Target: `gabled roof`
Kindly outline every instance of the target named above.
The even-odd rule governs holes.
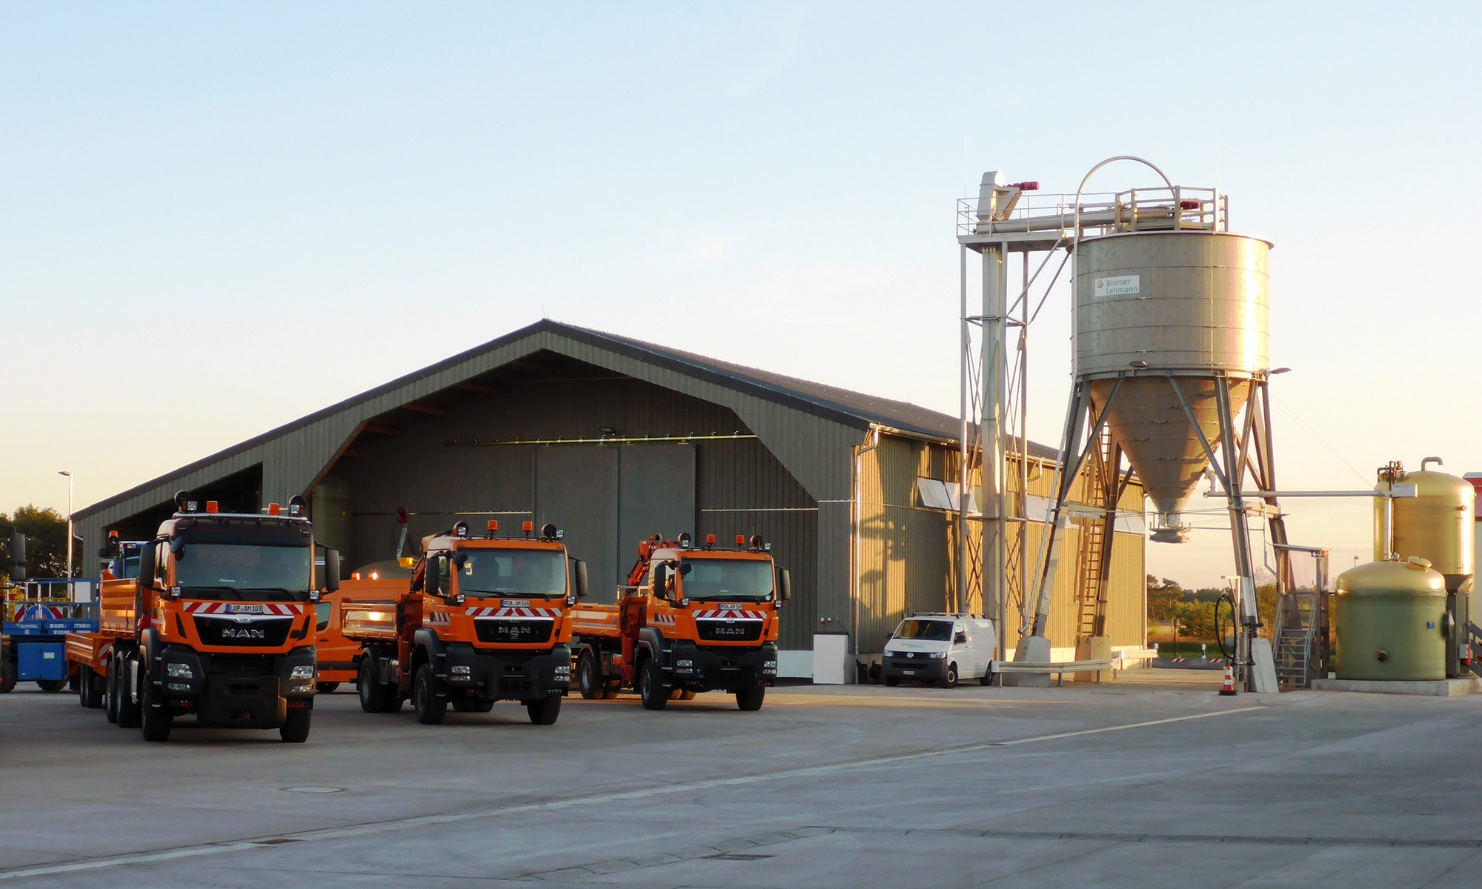
[[[487,354],[537,337],[548,344],[550,335],[668,369],[678,374],[704,380],[865,430],[874,424],[913,437],[946,442],[959,441],[960,419],[902,401],[882,398],[740,365],[634,339],[545,319],[268,431],[78,511],[78,517],[90,515],[141,494],[168,481],[257,448],[287,434],[403,390],[425,388],[426,380],[474,363]],[[1055,449],[1029,442],[1030,456],[1053,461],[1058,456]],[[532,346],[533,353],[550,345]]]

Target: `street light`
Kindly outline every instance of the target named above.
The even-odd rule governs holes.
[[[73,574],[73,548],[74,544],[73,511],[73,479],[70,471],[59,471],[58,474],[68,478],[68,504],[67,527],[67,556],[66,575],[69,598],[71,593],[71,582]]]

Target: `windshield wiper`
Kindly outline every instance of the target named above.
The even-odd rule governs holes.
[[[214,598],[207,594],[218,594],[215,598],[224,598],[224,594],[231,594],[231,598],[241,599],[240,591],[235,587],[215,585],[181,585],[182,594],[187,598]]]

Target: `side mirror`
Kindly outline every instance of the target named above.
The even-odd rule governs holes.
[[[427,558],[426,563],[424,585],[424,592],[428,595],[443,595],[440,583],[440,574],[443,561],[442,557]]]
[[[777,574],[777,583],[778,601],[779,605],[789,600],[791,596],[790,573],[787,569],[778,569]]]
[[[588,580],[586,563],[581,560],[572,560],[572,573],[573,593],[576,599],[584,599],[588,594]]]
[[[955,634],[953,644],[964,644],[968,641],[965,632],[959,632]]]
[[[667,593],[666,589],[670,574],[669,567],[665,564],[661,563],[654,566],[652,572],[652,579],[654,595],[662,599],[667,598]]]
[[[462,570],[468,559],[468,553],[463,551],[459,551],[454,553],[451,560],[455,570]]]
[[[328,547],[325,551],[325,568],[324,589],[328,592],[334,592],[339,589],[341,572],[339,554],[337,550]],[[319,601],[315,597],[313,601]]]

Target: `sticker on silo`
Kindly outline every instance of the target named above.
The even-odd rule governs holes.
[[[1120,276],[1096,278],[1094,282],[1094,298],[1099,298],[1124,295],[1140,294],[1140,275],[1129,275],[1127,276]]]

